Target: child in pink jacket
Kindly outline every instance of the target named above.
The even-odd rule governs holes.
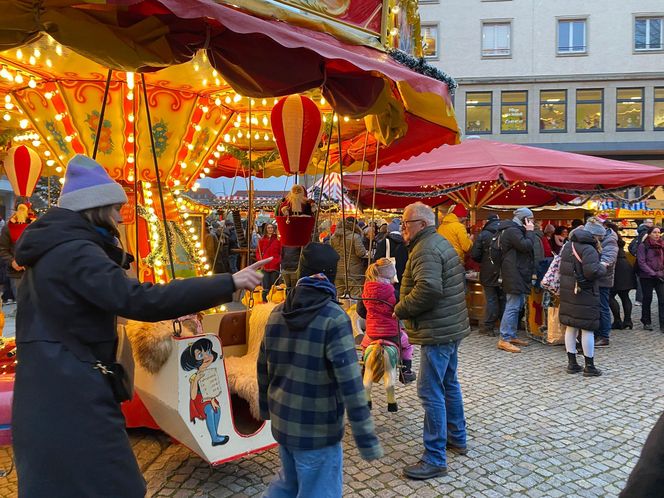
[[[361,303],[366,310],[366,330],[361,345],[364,350],[372,341],[380,339],[395,340],[398,332],[401,345],[401,359],[403,366],[403,382],[408,383],[414,381],[416,376],[412,369],[413,346],[409,343],[408,337],[404,329],[398,326],[398,321],[393,315],[393,310],[396,303],[395,289],[393,283],[396,276],[396,270],[394,264],[387,258],[381,258],[369,266],[366,273],[366,280],[364,285]]]

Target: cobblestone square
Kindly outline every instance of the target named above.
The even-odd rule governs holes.
[[[398,387],[399,412],[388,414],[384,393],[378,385],[374,389],[374,419],[386,455],[379,462],[367,463],[360,459],[350,433],[344,439],[344,497],[466,497],[556,497],[561,496],[598,497],[617,496],[640,453],[643,442],[664,407],[661,379],[664,375],[664,333],[643,331],[612,331],[611,346],[596,351],[596,364],[605,372],[601,378],[589,378],[565,373],[566,359],[563,346],[547,346],[534,342],[519,355],[496,350],[495,339],[479,335],[476,330],[461,344],[459,374],[464,395],[470,450],[466,457],[448,453],[449,477],[413,482],[401,476],[402,467],[417,462],[421,449],[422,410],[413,384]],[[150,497],[255,497],[261,495],[279,467],[278,451],[272,450],[212,468],[195,455],[160,432],[133,429],[130,434],[135,452],[148,482]],[[0,497],[16,497],[16,472],[0,480]],[[9,469],[11,465],[11,448],[3,448],[0,469]]]

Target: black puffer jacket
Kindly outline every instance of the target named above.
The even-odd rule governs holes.
[[[637,285],[636,280],[636,275],[633,267],[627,259],[624,248],[625,244],[624,239],[620,238],[618,240],[618,253],[615,268],[615,274],[613,284],[613,290],[618,291],[622,291],[636,289]]]
[[[500,223],[499,230],[503,230],[500,239],[500,244],[502,251],[501,275],[503,291],[508,294],[529,294],[533,277],[535,272],[533,248],[535,243],[540,243],[535,233],[528,231],[522,226],[511,220],[507,220]]]
[[[401,298],[395,309],[395,314],[403,320],[411,343],[421,345],[445,344],[459,340],[470,334],[470,328],[464,289],[464,269],[455,250],[447,240],[438,234],[432,225],[421,230],[409,243],[409,256],[401,286]]]
[[[492,261],[491,248],[491,243],[493,238],[497,232],[500,224],[500,220],[495,220],[487,223],[483,228],[476,240],[475,240],[471,249],[470,256],[475,262],[480,263],[480,284],[486,287],[496,287],[500,285],[499,281],[500,273],[500,261]]]
[[[565,245],[561,253],[560,280],[560,305],[559,318],[561,324],[591,331],[599,330],[600,312],[599,279],[607,273],[606,266],[600,264],[600,256],[597,248],[598,243],[591,233],[582,228],[578,228],[572,232],[569,243]],[[577,286],[577,277],[582,275],[588,282],[590,288],[586,288],[582,283]],[[574,254],[573,247],[581,260],[580,263]],[[574,293],[576,287],[578,292]]]

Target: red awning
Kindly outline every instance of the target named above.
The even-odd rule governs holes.
[[[378,172],[376,207],[401,207],[417,200],[417,196],[407,196],[407,193],[450,192],[425,199],[428,204],[437,205],[450,198],[458,201],[460,196],[470,205],[545,205],[582,195],[599,194],[603,191],[639,186],[656,186],[664,184],[664,169],[656,167],[521,145],[475,139],[451,146],[443,146],[408,160],[390,164]],[[361,198],[364,205],[371,205],[373,180],[364,176]],[[345,187],[355,191],[359,187],[360,174],[345,175]],[[474,200],[463,192],[474,188]]]

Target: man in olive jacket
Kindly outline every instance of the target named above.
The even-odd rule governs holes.
[[[417,388],[425,412],[423,433],[424,451],[419,463],[405,468],[404,473],[408,478],[425,479],[447,475],[446,449],[461,454],[466,454],[466,428],[461,389],[457,377],[458,349],[460,340],[470,334],[470,329],[464,290],[464,270],[456,252],[449,242],[437,233],[434,226],[435,216],[430,207],[418,202],[407,206],[404,212],[402,227],[404,239],[408,245],[409,257],[402,279],[400,300],[394,311],[396,316],[404,321],[411,343],[421,345],[420,373]]]

